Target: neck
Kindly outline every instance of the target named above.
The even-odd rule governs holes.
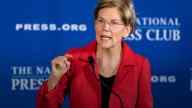
[[[118,64],[120,60],[121,54],[121,49],[122,51],[121,45],[122,44],[118,45],[117,45],[113,47],[109,48],[103,48],[99,46],[97,46],[97,56],[96,54],[97,58],[97,59],[99,62],[100,63],[103,65],[110,65],[108,64],[113,65]]]
[[[117,71],[120,61],[121,57],[121,53],[122,47],[121,49],[121,44],[119,45],[114,46],[116,47],[108,48],[104,48],[97,46],[97,54],[96,52],[97,61],[99,68],[100,74],[106,77],[109,77],[114,75],[118,72]]]

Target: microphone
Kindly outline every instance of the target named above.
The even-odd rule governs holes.
[[[123,100],[119,94],[108,86],[107,84],[100,80],[96,77],[95,70],[95,62],[93,57],[91,56],[88,57],[88,62],[91,66],[94,73],[96,79],[100,82],[101,81],[101,84],[107,88],[107,89],[111,91],[111,93],[112,93],[119,98],[121,104],[121,108],[124,108],[124,104]]]
[[[91,56],[88,57],[88,62],[90,65],[94,65],[95,63],[94,62],[94,58]]]

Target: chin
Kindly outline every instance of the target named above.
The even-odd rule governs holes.
[[[113,47],[114,46],[113,43],[108,41],[109,42],[105,41],[107,42],[101,41],[97,41],[97,42],[101,48],[108,49]]]
[[[105,49],[108,49],[113,47],[113,45],[111,44],[102,44],[101,47]]]

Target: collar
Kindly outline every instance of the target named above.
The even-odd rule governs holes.
[[[122,54],[120,64],[124,66],[136,65],[135,58],[134,60],[135,56],[135,52],[133,52],[133,50],[129,47],[127,43],[123,42],[122,43]],[[95,62],[96,58],[96,54],[97,42],[95,41],[93,41],[90,43],[85,47],[81,49],[82,52],[80,56],[78,57],[81,59],[87,61],[89,56],[92,56]]]

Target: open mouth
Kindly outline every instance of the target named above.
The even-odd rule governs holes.
[[[101,35],[101,39],[112,39],[112,37],[104,35]]]

